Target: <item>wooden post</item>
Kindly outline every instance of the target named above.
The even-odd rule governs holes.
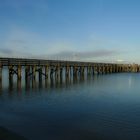
[[[42,67],[39,67],[39,82],[43,81],[42,80]]]
[[[10,65],[9,68],[9,90],[12,90],[13,86],[13,73],[14,75],[13,68],[15,66]]]
[[[30,88],[30,81],[29,76],[30,70],[30,66],[25,66],[25,80],[26,90],[29,90]]]
[[[2,89],[2,66],[0,62],[0,92]]]
[[[21,92],[22,87],[21,86],[21,78],[18,78],[17,81],[17,88],[18,92]]]
[[[96,70],[97,70],[97,74],[99,74],[99,65],[97,65]]]
[[[14,75],[13,71],[13,67],[15,66],[10,65],[9,68],[9,79],[10,81],[13,80],[13,73]]]
[[[64,68],[60,67],[60,82],[62,82],[63,76],[63,69]]]
[[[17,68],[17,79],[20,80],[21,80],[21,68],[23,68],[19,65]]]
[[[45,67],[45,86],[47,89],[48,85],[48,80],[49,70],[49,66],[47,64]]]
[[[103,74],[102,66],[99,66],[99,74]]]
[[[84,76],[85,71],[85,67],[83,65],[81,68],[81,75]]]
[[[50,71],[50,79],[53,79],[53,74],[54,70],[51,66]]]
[[[66,77],[70,77],[69,76],[70,69],[68,65],[67,64],[65,71],[65,72]]]
[[[107,65],[106,68],[107,71],[105,72],[109,73],[109,65]]]
[[[94,66],[94,74],[97,74],[97,66]]]
[[[112,72],[112,65],[109,66],[110,72],[111,74]]]
[[[33,80],[36,80],[36,66],[32,66],[32,72]]]
[[[102,69],[102,73],[105,74],[106,73],[105,70],[105,66],[103,65]]]
[[[0,82],[2,82],[2,66],[0,62]]]
[[[60,76],[60,66],[58,64],[55,69],[55,79],[57,83],[58,83]]]
[[[75,66],[73,66],[73,76],[76,77],[77,77],[77,67]]]
[[[90,75],[91,73],[91,66],[88,66],[87,69],[87,74]]]
[[[49,66],[47,64],[45,67],[45,77],[47,80],[49,73]]]

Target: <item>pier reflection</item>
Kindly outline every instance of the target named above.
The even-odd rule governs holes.
[[[2,80],[0,80],[0,90],[2,90]]]
[[[36,79],[32,78],[32,89],[37,89],[37,84]],[[27,83],[30,84],[30,81]],[[30,87],[30,86],[29,85],[29,87]]]
[[[13,82],[14,84],[13,78],[10,77],[9,80],[9,92],[13,91],[14,86]]]
[[[17,91],[20,92],[22,91],[22,86],[21,79],[18,79],[17,82]]]
[[[3,86],[1,80],[0,83],[0,93],[2,93],[4,91],[9,91],[7,92],[11,95],[9,96],[15,95],[15,93],[19,93],[18,94],[23,92],[24,93],[29,93],[31,91],[35,92],[36,91],[41,90],[45,90],[47,91],[49,89],[59,89],[72,86],[73,85],[79,84],[85,81],[85,79],[87,79],[88,78],[83,75],[81,76],[75,75],[77,76],[69,77],[71,76],[60,77],[56,76],[48,78],[44,78],[40,79],[29,77],[25,79],[27,80],[23,81],[21,79],[17,79],[15,82],[14,78],[12,78],[9,80],[9,84],[8,87]]]
[[[30,88],[30,79],[28,77],[25,81],[25,89],[27,92]]]
[[[2,80],[0,80],[0,96],[2,93]]]

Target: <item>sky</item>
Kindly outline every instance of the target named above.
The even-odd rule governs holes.
[[[72,60],[88,61],[109,62],[139,63],[140,63],[140,1],[138,0],[0,0],[0,57],[17,57],[34,58],[49,59]]]

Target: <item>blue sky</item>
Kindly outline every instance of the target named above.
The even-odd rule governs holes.
[[[90,61],[99,61],[114,62],[118,61],[131,62],[139,63],[140,57],[139,53],[140,49],[140,4],[139,0],[0,0],[0,56],[17,57],[36,57],[50,59],[60,59]]]

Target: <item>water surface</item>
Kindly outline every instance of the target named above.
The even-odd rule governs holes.
[[[81,78],[73,80],[70,79],[59,82],[55,81],[47,82],[49,83],[45,84],[44,79],[41,86],[37,82],[35,87],[30,86],[27,88],[22,82],[21,86],[17,87],[17,83],[15,82],[12,88],[9,87],[6,80],[3,83],[2,88],[0,92],[0,126],[5,128],[26,138],[29,140],[88,140],[98,139],[101,140],[107,139],[120,140],[140,140],[140,74],[130,73],[122,74],[97,75],[83,79]]]

